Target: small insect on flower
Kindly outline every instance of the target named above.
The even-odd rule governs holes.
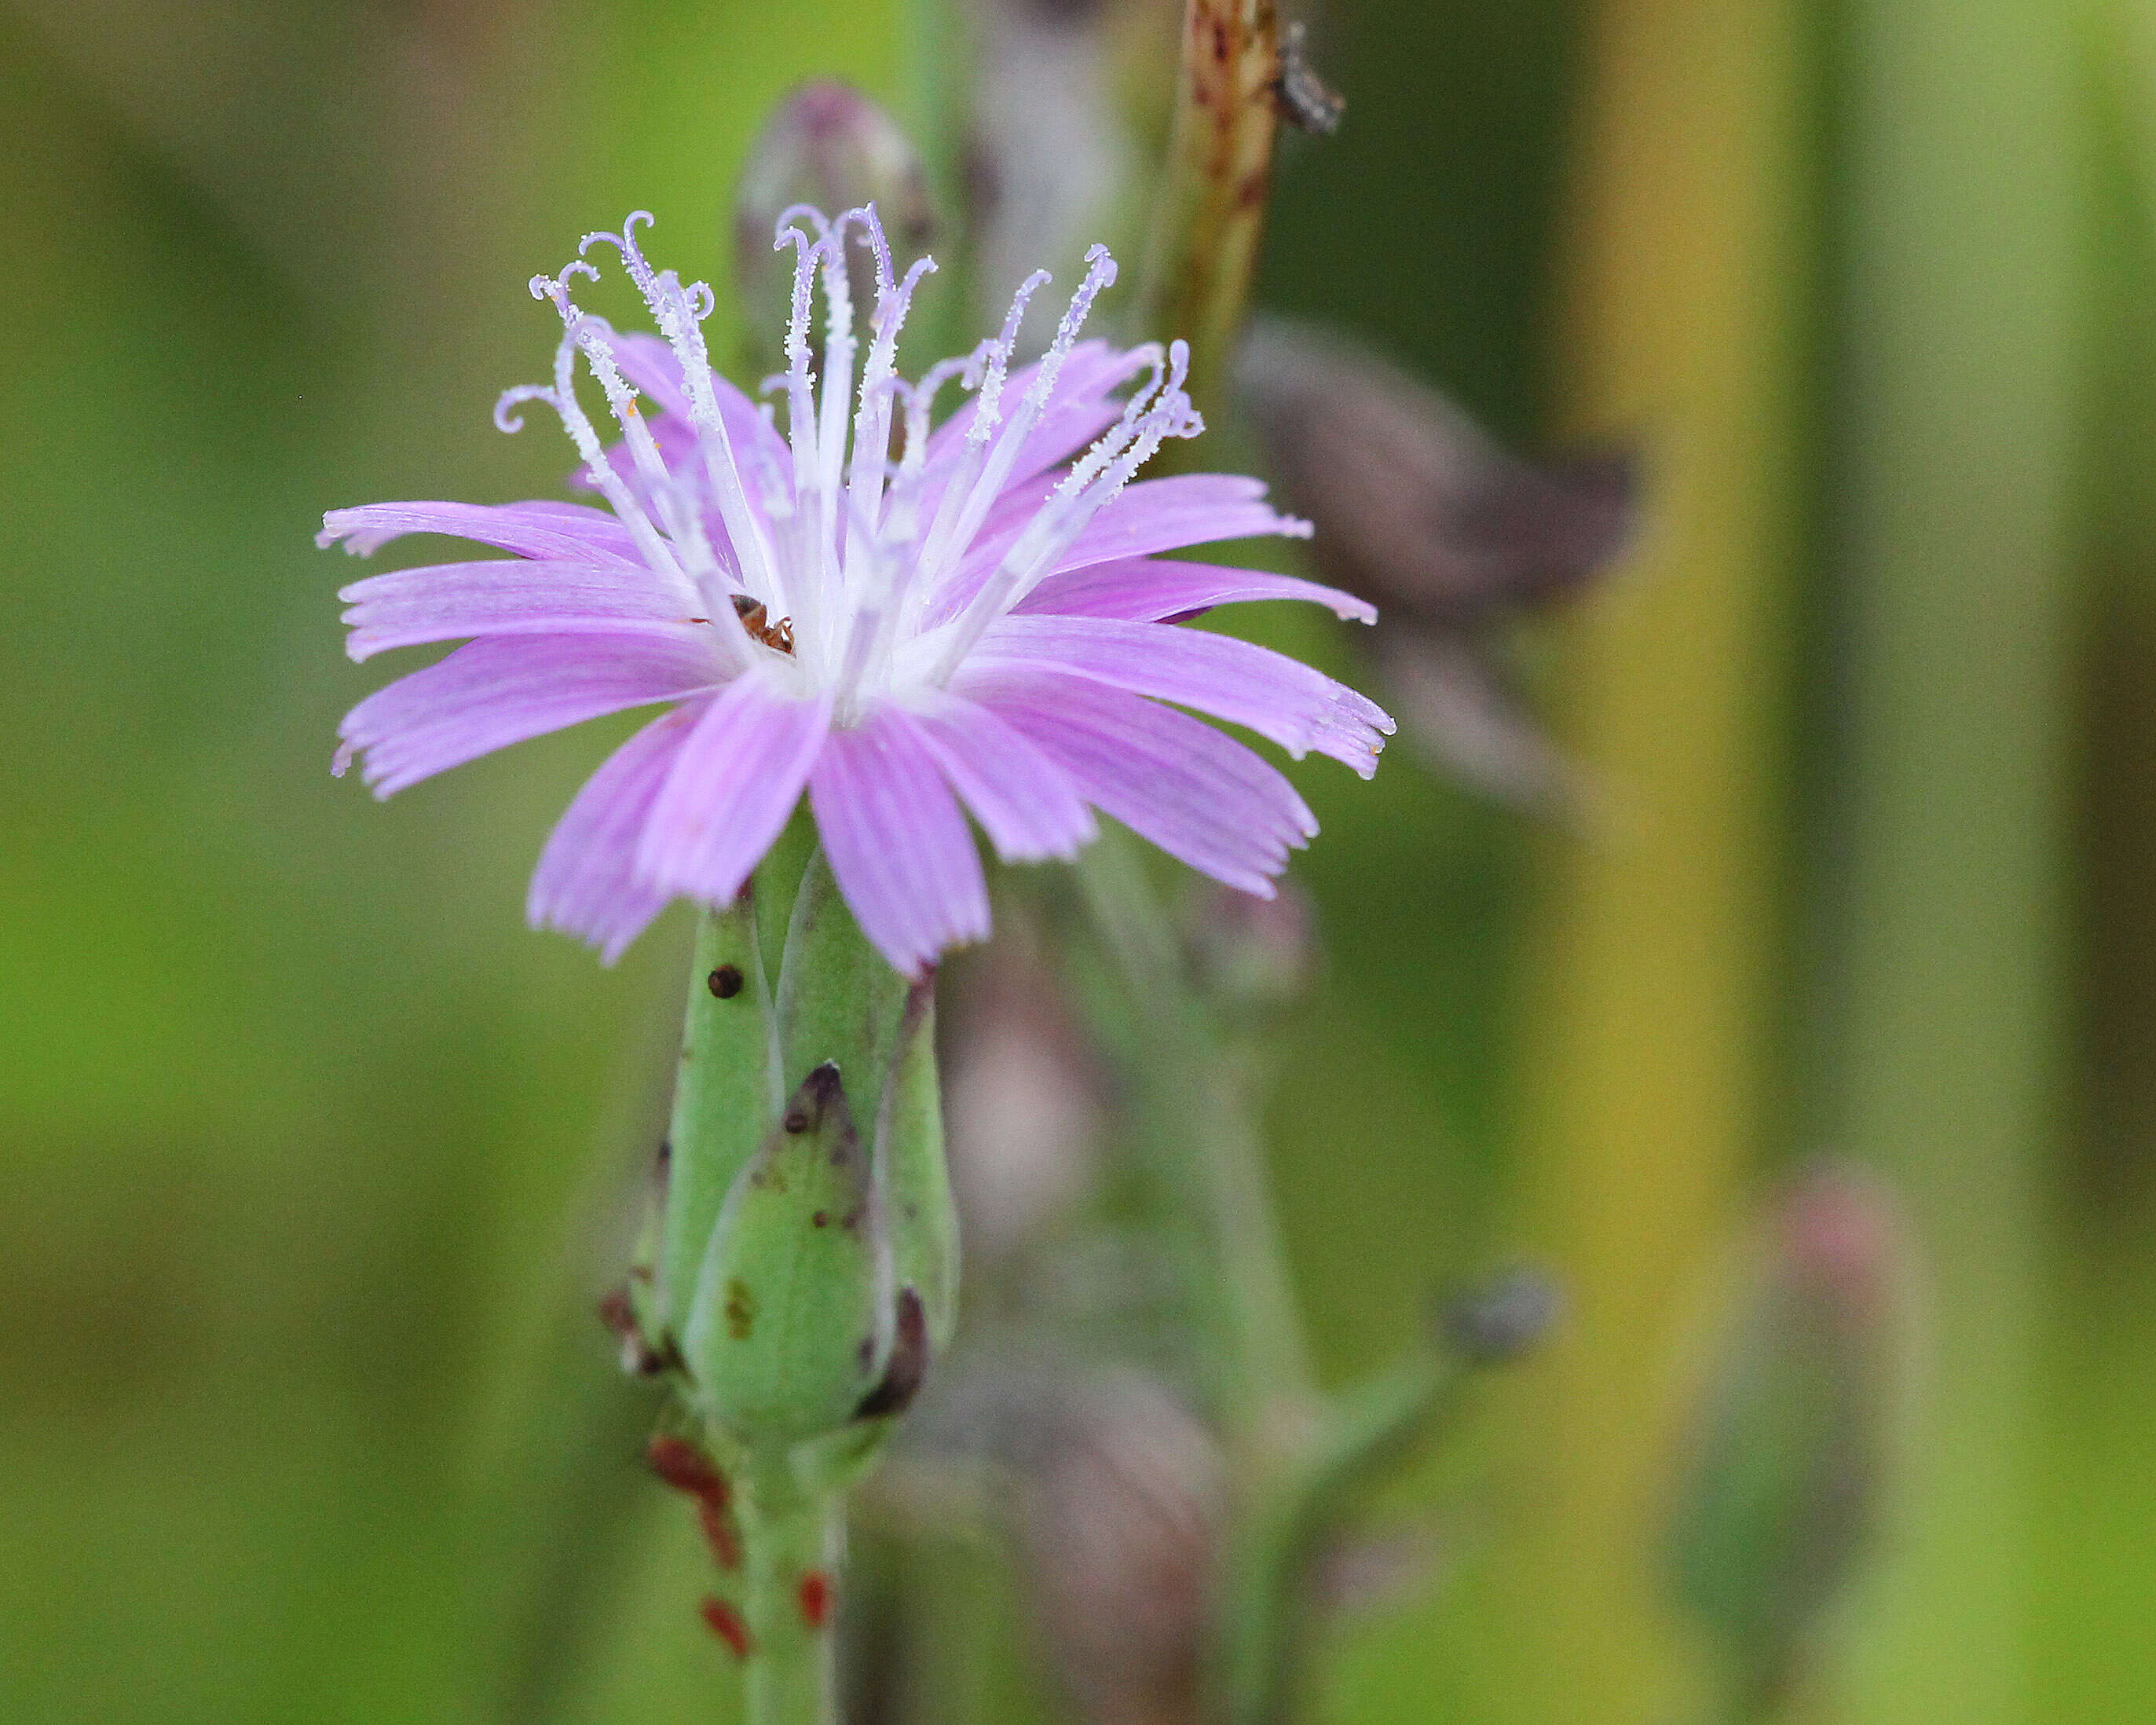
[[[511,554],[385,573],[344,588],[350,656],[449,639],[467,644],[364,700],[342,721],[336,772],[356,759],[380,797],[513,742],[629,707],[665,706],[584,784],[546,845],[529,892],[530,920],[584,937],[610,963],[672,898],[731,903],[806,793],[832,872],[865,934],[898,970],[915,974],[946,947],[987,935],[989,903],[968,814],[1007,861],[1070,856],[1093,835],[1097,809],[1222,882],[1262,895],[1317,823],[1281,773],[1181,707],[1245,726],[1298,757],[1314,749],[1368,775],[1393,722],[1373,702],[1288,657],[1173,621],[1246,599],[1311,599],[1367,623],[1372,608],[1340,591],[1274,574],[1162,557],[1211,540],[1309,531],[1267,506],[1259,481],[1217,474],[1135,479],[1164,439],[1197,435],[1183,343],[1117,350],[1080,331],[1116,266],[1097,246],[1044,355],[1014,370],[1018,329],[1043,273],[1020,287],[999,336],[906,382],[896,370],[896,339],[928,258],[897,278],[873,206],[827,218],[804,206],[782,216],[774,244],[796,252],[780,422],[711,369],[702,327],[712,294],[647,262],[632,214],[619,234],[588,234],[577,259],[531,287],[562,320],[552,382],[510,390],[495,411],[504,430],[535,400],[557,414],[583,461],[575,480],[604,503],[382,503],[329,512],[319,542],[364,554],[408,533],[452,534]],[[618,253],[660,334],[619,333],[571,297],[595,247]],[[876,286],[863,357],[846,267],[850,244],[866,249]],[[609,447],[579,398],[579,372],[602,393],[620,438]],[[935,399],[953,381],[973,398],[932,430]],[[810,322],[821,290],[823,350],[812,365]]]
[[[793,644],[791,619],[783,618],[773,623],[769,622],[767,605],[744,594],[735,594],[733,602],[745,630],[751,637],[782,653],[791,655]]]

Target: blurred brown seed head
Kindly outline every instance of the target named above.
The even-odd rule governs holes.
[[[1160,1379],[1131,1366],[1104,1365],[1034,1336],[978,1356],[931,1385],[901,1435],[895,1461],[879,1474],[869,1497],[899,1524],[976,1533],[991,1517],[1007,1535],[1040,1651],[1088,1725],[1199,1725],[1202,1658],[1210,1625],[1208,1594],[1223,1522],[1224,1466],[1209,1431]]]
[[[1236,360],[1237,396],[1261,437],[1286,502],[1317,525],[1312,553],[1328,578],[1379,605],[1381,615],[1456,628],[1567,593],[1622,552],[1633,527],[1635,483],[1630,457],[1604,454],[1541,467],[1507,454],[1453,403],[1363,347],[1308,326],[1270,317],[1254,321]]]
[[[821,79],[799,86],[778,105],[752,146],[737,186],[733,230],[737,285],[746,303],[747,326],[768,347],[756,362],[774,368],[783,362],[776,341],[786,326],[793,271],[792,251],[780,254],[773,249],[774,225],[783,213],[797,203],[810,204],[829,216],[871,203],[876,206],[898,275],[932,245],[937,228],[923,165],[911,141],[887,111],[847,83]],[[864,314],[875,304],[875,270],[865,249],[850,247],[850,283],[857,311]]]
[[[1281,319],[1255,320],[1236,359],[1237,398],[1260,435],[1286,504],[1316,525],[1311,554],[1326,578],[1377,603],[1380,621],[1370,644],[1404,732],[1435,764],[1480,789],[1551,819],[1577,819],[1586,788],[1512,691],[1501,660],[1502,625],[1522,612],[1569,595],[1625,551],[1636,515],[1635,464],[1628,454],[1594,455],[1543,466],[1507,454],[1460,408],[1386,360],[1346,339]]]

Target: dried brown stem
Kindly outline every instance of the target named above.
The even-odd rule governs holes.
[[[1181,336],[1191,344],[1191,393],[1203,410],[1221,398],[1229,352],[1241,316],[1256,255],[1269,186],[1282,67],[1277,19],[1272,0],[1187,0],[1178,95],[1163,187],[1148,247],[1141,306],[1145,333],[1164,341]]]

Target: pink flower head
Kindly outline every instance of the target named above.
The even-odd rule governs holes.
[[[711,370],[701,329],[711,294],[646,263],[630,216],[621,234],[588,235],[576,263],[531,285],[564,320],[552,382],[505,394],[496,423],[516,430],[516,404],[542,400],[557,413],[584,462],[577,477],[607,505],[389,503],[330,511],[319,541],[362,554],[408,532],[451,534],[514,554],[377,575],[343,588],[350,656],[454,639],[468,644],[364,700],[343,721],[335,771],[357,757],[378,797],[516,741],[635,706],[666,705],[580,789],[545,847],[528,896],[531,920],[588,939],[610,963],[673,897],[731,903],[806,792],[836,880],[866,935],[904,973],[988,932],[988,893],[963,807],[1006,860],[1070,857],[1092,836],[1098,809],[1209,875],[1260,895],[1317,824],[1289,782],[1252,752],[1167,702],[1241,724],[1299,757],[1312,748],[1368,775],[1392,721],[1373,703],[1288,657],[1172,621],[1228,601],[1296,597],[1369,622],[1363,601],[1302,580],[1156,555],[1216,539],[1310,530],[1268,508],[1259,481],[1212,474],[1132,481],[1163,440],[1202,429],[1185,392],[1184,344],[1117,351],[1078,331],[1116,266],[1097,246],[1046,354],[1029,367],[1009,369],[1019,319],[1045,274],[1020,288],[999,336],[907,383],[895,370],[896,340],[927,258],[896,280],[874,208],[782,217],[776,244],[798,249],[783,388],[786,428]],[[567,286],[597,244],[618,251],[664,338],[616,331],[574,305]],[[860,377],[844,248],[852,237],[872,251],[877,300]],[[579,364],[602,390],[621,439],[608,449],[576,393]],[[932,433],[933,398],[953,378],[973,399]],[[811,296],[820,281],[827,314],[820,364],[811,365]]]

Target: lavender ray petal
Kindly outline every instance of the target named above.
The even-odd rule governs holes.
[[[790,816],[829,732],[829,696],[803,699],[787,692],[773,670],[760,665],[726,685],[681,745],[647,819],[634,864],[637,875],[652,886],[720,906],[731,903]]]
[[[1234,638],[1199,630],[1096,617],[1012,615],[989,626],[972,656],[983,665],[1006,664],[1075,675],[1145,696],[1175,702],[1249,727],[1299,757],[1312,749],[1342,762],[1368,778],[1394,721],[1373,702],[1294,659]]]
[[[679,750],[710,702],[701,699],[684,703],[640,730],[612,755],[583,785],[556,825],[542,851],[527,896],[527,920],[534,928],[552,928],[576,936],[598,949],[602,963],[611,966],[674,896],[639,879],[634,870],[637,847],[648,814]]]
[[[960,691],[995,711],[1049,754],[1095,806],[1179,860],[1230,886],[1267,897],[1290,853],[1317,831],[1316,819],[1286,778],[1246,747],[1199,721],[1124,691],[1051,673],[969,669],[957,681]]]
[[[948,946],[986,938],[990,914],[984,881],[971,832],[928,747],[902,719],[887,709],[873,713],[859,726],[834,731],[808,782],[819,836],[839,887],[865,934],[900,973],[915,975]]]
[[[367,697],[344,717],[334,770],[341,773],[355,755],[364,755],[363,778],[380,798],[442,771],[514,743],[615,711],[685,696],[711,687],[716,679],[709,645],[687,630],[630,635],[514,635],[476,640]]]
[[[1067,776],[1048,755],[988,709],[946,690],[926,696],[913,710],[891,716],[911,729],[1006,861],[1034,861],[1052,857],[1069,858],[1096,834],[1091,813]]]
[[[326,547],[341,540],[354,554],[368,554],[395,538],[416,532],[470,538],[529,558],[587,562],[594,557],[640,564],[641,559],[626,528],[609,511],[564,502],[531,501],[495,506],[447,502],[417,501],[379,503],[327,511],[316,544]]]
[[[351,583],[338,594],[349,605],[341,619],[351,629],[346,651],[356,662],[396,647],[470,637],[509,634],[608,633],[623,623],[694,624],[678,592],[644,569],[608,562],[495,560],[408,568]]]
[[[1264,572],[1175,560],[1137,558],[1084,567],[1047,577],[1014,608],[1014,613],[1100,617],[1143,623],[1185,616],[1223,604],[1279,599],[1305,601],[1327,606],[1342,620],[1375,623],[1376,608],[1351,593],[1307,580]]]
[[[1271,535],[1308,536],[1308,523],[1280,514],[1264,501],[1267,489],[1262,480],[1240,475],[1194,474],[1141,480],[1130,485],[1105,505],[1052,564],[1053,570],[1063,570],[1226,540]]]

